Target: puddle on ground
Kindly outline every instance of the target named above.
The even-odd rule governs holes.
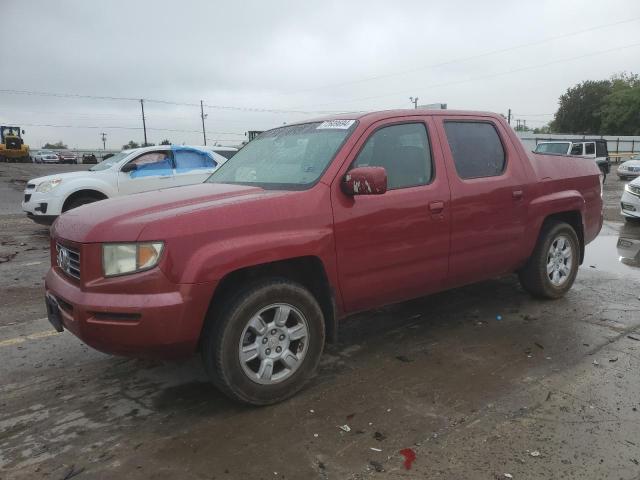
[[[626,223],[617,228],[610,226],[605,226],[599,236],[586,247],[585,258],[582,268],[594,268],[603,271],[629,276],[640,280],[640,224]]]

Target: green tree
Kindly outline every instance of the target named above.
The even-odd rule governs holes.
[[[41,148],[46,149],[68,149],[67,145],[62,142],[63,141],[59,141],[53,144],[48,142]]]
[[[533,133],[538,134],[547,134],[551,133],[551,129],[549,125],[542,125],[544,126],[534,128],[533,131]]]
[[[140,146],[138,143],[132,140],[131,139],[128,143],[128,144],[123,145],[122,149],[124,150],[129,149],[139,148]]]
[[[171,145],[171,141],[167,139],[165,139],[159,144],[162,145]]]
[[[579,134],[597,134],[601,132],[602,112],[605,102],[605,98],[612,93],[613,82],[609,80],[592,81],[588,80],[569,88],[559,99],[559,107],[550,125],[553,132]]]
[[[612,78],[612,91],[605,99],[604,105],[602,109],[602,134],[619,135],[640,135],[640,76],[632,74],[623,73]]]

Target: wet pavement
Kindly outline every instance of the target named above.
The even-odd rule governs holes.
[[[245,408],[228,401],[209,384],[197,358],[177,364],[108,357],[89,348],[68,333],[56,334],[44,318],[41,281],[48,263],[47,231],[16,214],[0,215],[0,479],[310,479],[421,478],[466,479],[551,479],[640,479],[640,285],[640,225],[623,224],[611,204],[601,236],[589,246],[573,290],[559,301],[536,301],[524,293],[513,276],[489,281],[353,317],[340,328],[340,343],[326,349],[319,372],[306,390],[284,404],[263,408]],[[0,175],[0,198],[19,198],[21,192]],[[619,182],[608,180],[611,189],[620,187]],[[415,460],[404,465],[413,452]]]

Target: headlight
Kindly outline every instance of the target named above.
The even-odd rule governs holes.
[[[629,183],[628,182],[625,186],[625,190],[630,193],[637,196],[640,195],[640,187],[632,185]]]
[[[50,181],[45,181],[41,183],[36,187],[36,191],[42,193],[46,193],[56,188],[62,181],[62,179],[57,178],[59,179],[48,180]]]
[[[103,244],[103,271],[105,276],[113,276],[133,273],[150,269],[157,265],[163,249],[163,242],[149,242],[147,243],[115,243]]]

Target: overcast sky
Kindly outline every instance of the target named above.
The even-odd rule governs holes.
[[[445,102],[450,108],[488,110],[506,114],[508,108],[533,127],[551,120],[559,97],[571,85],[587,79],[603,79],[622,71],[640,73],[640,0],[607,0],[605,9],[602,1],[457,1],[237,1],[132,1],[2,0],[0,89],[109,97],[144,98],[149,141],[157,143],[166,137],[175,143],[202,144],[200,107],[151,102],[157,100],[198,105],[205,100],[207,138],[227,144],[239,143],[247,130],[260,130],[315,116],[324,111],[353,111],[411,107],[409,96],[419,97],[419,104]],[[38,149],[46,141],[62,141],[75,148],[101,148],[100,132],[107,132],[107,148],[119,148],[129,140],[143,141],[140,104],[134,100],[111,100],[0,93],[0,123],[23,126],[25,142]]]

